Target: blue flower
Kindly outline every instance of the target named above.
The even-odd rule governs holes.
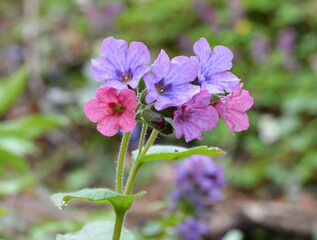
[[[205,38],[202,38],[194,44],[193,49],[196,55],[190,58],[197,64],[198,70],[198,81],[201,85],[202,89],[207,89],[210,93],[215,94],[227,92],[232,92],[237,86],[240,80],[235,75],[228,71],[232,68],[232,63],[233,55],[231,51],[227,47],[221,46],[216,46],[212,52],[210,46]]]
[[[117,40],[112,37],[108,37],[102,42],[101,52],[102,58],[92,59],[92,66],[91,73],[93,77],[96,81],[105,81],[101,86],[111,86],[119,90],[130,87],[134,89],[138,87],[140,79],[151,69],[147,65],[150,60],[150,54],[147,47],[141,42],[131,42],[128,49],[127,41],[121,40]]]
[[[188,83],[192,81],[197,77],[197,68],[194,63],[190,58],[183,56],[179,56],[174,58],[170,61],[169,57],[163,49],[161,51],[158,57],[151,66],[151,69],[154,75],[148,73],[144,77],[145,84],[148,92],[145,99],[148,104],[155,101],[155,107],[158,111],[168,107],[175,106],[179,106],[183,104],[200,91],[200,87]]]
[[[209,225],[204,222],[196,220],[192,218],[188,218],[188,219],[177,227],[177,231],[179,235],[182,240],[201,240],[203,236],[210,232],[210,228]]]

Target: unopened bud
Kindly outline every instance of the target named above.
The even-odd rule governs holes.
[[[165,118],[156,112],[153,111],[147,108],[148,109],[143,110],[142,115],[144,122],[148,125],[155,129],[159,130],[161,134],[168,135],[172,134],[174,130],[172,124],[165,120]]]

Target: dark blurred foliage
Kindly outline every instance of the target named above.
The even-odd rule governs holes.
[[[204,144],[223,148],[228,154],[217,161],[226,166],[227,178],[230,188],[244,191],[253,197],[269,199],[279,197],[297,200],[302,193],[316,194],[317,152],[317,100],[316,95],[317,77],[317,2],[313,0],[176,0],[123,0],[119,1],[83,0],[66,1],[62,0],[0,0],[0,83],[24,65],[29,73],[27,86],[20,98],[0,118],[1,122],[9,122],[30,114],[52,114],[68,118],[67,125],[48,133],[42,132],[27,142],[37,147],[37,151],[27,151],[23,157],[28,159],[28,173],[20,173],[0,161],[0,170],[7,172],[6,177],[0,176],[1,184],[11,189],[9,201],[22,192],[37,196],[38,189],[50,192],[74,190],[88,186],[113,185],[115,160],[121,136],[107,138],[99,134],[84,115],[82,108],[85,101],[93,96],[98,85],[90,76],[90,59],[99,56],[100,44],[105,37],[112,36],[130,41],[142,41],[150,48],[152,62],[163,47],[171,57],[178,55],[193,55],[192,46],[200,37],[205,37],[213,46],[222,45],[229,47],[234,53],[234,65],[232,72],[243,80],[244,86],[254,98],[255,105],[248,112],[250,120],[250,129],[232,136],[221,120],[217,128],[205,134],[204,141],[194,141],[188,145]],[[22,177],[32,175],[32,184],[22,184],[21,188],[16,186],[20,182],[7,184],[8,177]],[[139,183],[149,183],[157,164],[141,172]],[[159,142],[186,145],[182,138],[179,142],[173,137],[160,137]],[[29,239],[44,239],[40,232],[37,238],[29,232]],[[14,219],[5,219],[5,227],[11,226]],[[136,149],[137,134],[129,146]],[[21,144],[15,139],[10,147]],[[26,229],[20,226],[19,231],[25,233]],[[24,239],[13,235],[13,239]],[[54,231],[46,225],[47,231]],[[3,211],[0,204],[0,217]]]

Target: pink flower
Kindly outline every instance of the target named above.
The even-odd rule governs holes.
[[[97,130],[101,133],[106,136],[111,136],[115,135],[118,131],[118,129],[123,132],[129,132],[133,130],[136,124],[135,116],[135,112],[132,110],[135,110],[137,106],[137,99],[135,94],[133,90],[128,89],[124,89],[118,92],[118,90],[110,86],[101,87],[96,90],[96,99],[91,99],[85,104],[84,109],[86,115],[90,121],[95,122],[99,122],[97,126]]]
[[[219,115],[224,119],[227,126],[231,133],[234,135],[233,131],[233,127],[236,132],[240,132],[249,128],[249,120],[247,114],[244,112],[247,110],[253,105],[253,98],[250,96],[248,91],[244,90],[241,91],[243,84],[244,83],[240,83],[232,93],[223,98],[214,105]]]
[[[208,90],[204,89],[194,96],[188,101],[184,104],[178,107],[176,111],[173,114],[173,119],[176,137],[179,138],[184,134],[185,140],[187,142],[191,141],[196,138],[202,141],[202,131],[208,131],[216,127],[219,117],[217,112],[214,107],[209,105],[210,103],[211,96]]]

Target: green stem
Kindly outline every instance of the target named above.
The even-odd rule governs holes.
[[[154,129],[151,134],[140,156],[140,157],[144,156],[147,152],[155,140],[159,132],[158,130]]]
[[[147,128],[147,125],[143,123],[140,137],[139,147],[138,154],[136,158],[137,160],[141,154],[143,147],[144,142]]]
[[[120,237],[123,223],[125,212],[117,212],[116,210],[116,218],[114,231],[112,240],[120,240]]]
[[[129,175],[124,193],[125,195],[129,195],[131,192],[136,176],[138,171],[142,165],[138,163],[138,159],[146,154],[148,150],[155,140],[159,132],[158,130],[153,130],[153,131],[146,144],[142,152],[139,157],[135,159],[134,163]]]
[[[116,190],[118,193],[122,193],[123,168],[124,160],[128,143],[131,132],[127,132],[129,133],[125,133],[122,139],[118,160],[116,180]]]
[[[126,186],[124,193],[125,195],[129,195],[131,192],[136,176],[138,171],[142,165],[137,163],[135,163],[132,168],[129,175]]]

